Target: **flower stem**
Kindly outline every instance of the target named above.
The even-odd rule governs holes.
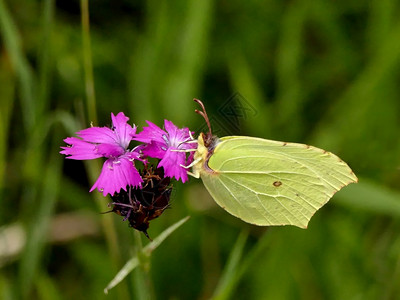
[[[105,237],[110,258],[115,270],[117,270],[121,267],[122,263],[120,257],[121,257],[121,253],[116,232],[116,228],[111,215],[107,214],[102,216],[101,221],[102,229]],[[92,161],[88,162],[84,162],[87,170],[90,179],[93,183],[99,173],[100,167],[99,163],[96,161]],[[99,211],[103,211],[105,206],[105,199],[100,193],[96,193],[94,196],[97,205],[99,209]],[[117,288],[117,292],[120,299],[126,299],[128,294],[126,286],[121,285]]]
[[[150,256],[145,254],[143,250],[143,246],[141,232],[135,230],[133,234],[134,234],[135,248],[136,254],[139,260],[139,268],[136,268],[133,275],[134,276],[133,280],[134,286],[135,299],[141,299],[146,300],[151,299],[155,299],[149,272],[150,270]]]
[[[81,0],[81,14],[82,36],[83,63],[84,67],[84,75],[86,98],[86,108],[90,122],[97,124],[96,102],[95,93],[91,46],[90,36],[89,5],[88,0]],[[102,226],[111,259],[116,269],[119,269],[121,265],[120,254],[121,254],[115,227],[113,220],[110,216],[105,215],[105,216],[101,218]],[[86,163],[86,169],[88,170],[88,174],[92,182],[94,182],[100,171],[101,167],[98,162]],[[117,289],[117,292],[120,299],[125,299],[128,297],[128,293],[127,289],[120,285]],[[104,198],[100,195],[96,193],[95,199],[100,211],[102,211],[105,203]]]
[[[94,82],[91,47],[90,34],[89,8],[88,0],[81,0],[81,17],[82,27],[83,59],[85,79],[85,86],[87,102],[86,101],[89,120],[95,124],[97,124],[96,104]]]

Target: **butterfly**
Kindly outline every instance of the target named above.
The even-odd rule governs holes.
[[[191,175],[202,179],[203,184],[217,204],[231,214],[249,223],[262,226],[281,225],[291,225],[306,228],[313,214],[330,200],[334,194],[348,184],[358,181],[357,177],[346,163],[333,153],[311,146],[303,144],[282,142],[247,136],[228,136],[220,138],[212,135],[211,126],[203,103],[199,99],[194,99],[203,109],[195,111],[205,119],[209,129],[208,133],[201,133],[196,141],[198,145],[194,157]]]

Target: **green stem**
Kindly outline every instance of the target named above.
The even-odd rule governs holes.
[[[81,12],[82,32],[83,54],[83,60],[85,79],[85,88],[87,100],[87,107],[89,120],[94,123],[97,124],[96,104],[94,83],[94,79],[92,61],[90,34],[89,8],[88,0],[81,0]]]
[[[49,95],[51,88],[51,78],[50,74],[52,70],[52,62],[53,60],[51,52],[52,46],[52,31],[54,27],[54,0],[45,0],[43,4],[43,16],[42,35],[43,33],[42,42],[42,46],[38,57],[39,67],[38,96],[37,107],[38,105],[37,111],[38,117],[45,113],[48,105]]]
[[[21,42],[21,38],[18,32],[17,28],[7,7],[3,0],[0,0],[0,35],[4,43],[5,48],[9,56],[20,85],[19,89],[22,113],[22,117],[26,130],[29,131],[35,123],[36,109],[36,101],[34,101],[34,78],[32,70],[22,49]]]
[[[142,233],[136,230],[134,232],[135,249],[139,262],[139,268],[136,268],[133,274],[135,299],[143,300],[154,299],[154,294],[152,289],[152,285],[149,273],[150,269],[150,256],[145,254],[143,250]]]
[[[90,35],[89,8],[88,0],[81,0],[81,11],[82,33],[83,60],[86,97],[86,106],[90,122],[97,124],[96,102],[95,95],[94,81],[92,59]],[[105,236],[110,256],[116,270],[120,268],[121,264],[120,255],[121,253],[114,223],[112,217],[106,215],[101,218],[103,231]],[[100,172],[101,167],[98,162],[88,162],[86,165],[91,182],[95,182],[97,177]],[[100,194],[96,194],[95,199],[100,211],[104,211],[105,203],[104,199]],[[127,291],[121,284],[117,290],[118,295],[120,299],[127,299],[128,297]]]

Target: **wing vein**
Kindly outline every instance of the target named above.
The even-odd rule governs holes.
[[[300,219],[289,210],[276,196],[271,195],[264,193],[257,192],[250,188],[230,178],[227,177],[225,178],[240,186],[250,191],[255,194],[261,205],[264,209],[265,212],[268,212],[268,210],[265,206],[263,202],[260,200],[259,195],[263,195],[267,197],[269,197],[276,200],[289,214],[293,216],[293,218],[297,220],[301,223],[302,223]],[[297,203],[298,205],[299,203],[298,202],[292,199],[282,195],[279,196],[281,196]],[[289,221],[287,222],[292,223],[292,222],[286,215],[282,215]],[[303,216],[307,218],[303,212],[299,211]],[[273,215],[271,214],[270,214],[271,216]]]

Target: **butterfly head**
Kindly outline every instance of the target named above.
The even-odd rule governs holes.
[[[197,149],[194,156],[193,172],[192,173],[193,176],[198,177],[205,172],[208,173],[216,173],[208,167],[208,162],[213,153],[215,148],[220,141],[216,135],[215,137],[212,133],[211,125],[204,105],[201,100],[195,99],[193,100],[201,106],[201,110],[195,110],[195,112],[202,116],[206,122],[209,129],[207,133],[200,133],[197,142]]]

